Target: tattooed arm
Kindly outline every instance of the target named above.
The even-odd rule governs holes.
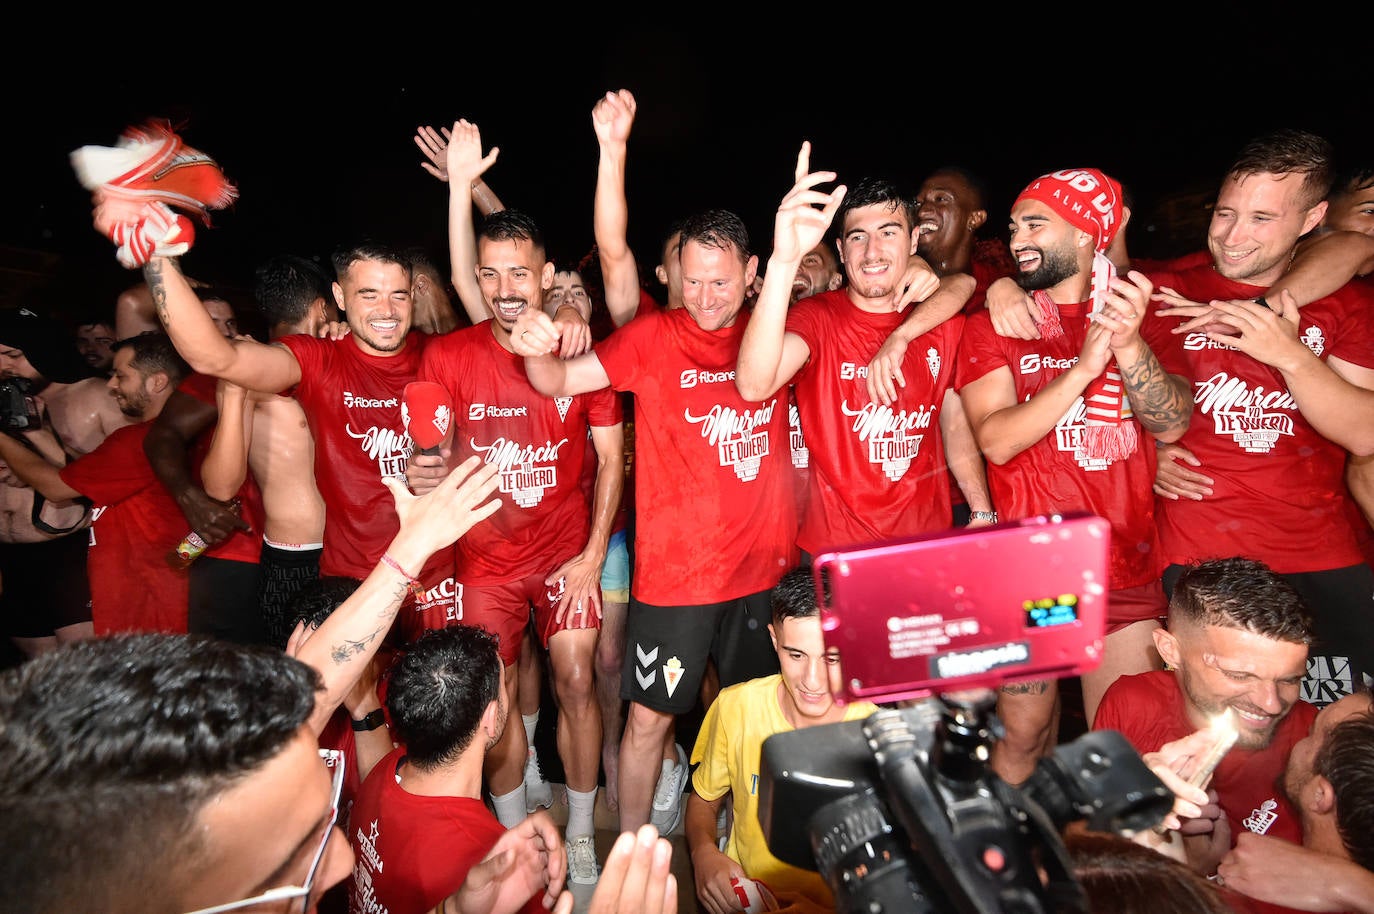
[[[318,736],[379,649],[409,589],[405,575],[380,561],[357,589],[298,650],[296,657],[321,673],[322,686],[310,724]],[[472,457],[454,469],[443,482],[423,496],[412,495],[402,480],[385,476],[382,481],[392,492],[401,528],[385,552],[406,572],[417,573],[433,553],[452,544],[473,525],[491,515],[500,505],[500,499],[488,499],[497,487],[496,464],[479,468],[478,458]]]
[[[294,355],[282,345],[266,344],[250,339],[229,340],[220,333],[199,298],[173,258],[153,257],[144,265],[144,275],[152,294],[159,319],[179,353],[195,371],[231,381],[248,389],[274,393],[287,389],[300,381],[300,367]]]
[[[1099,316],[1102,327],[1111,331],[1109,345],[1128,395],[1133,413],[1144,429],[1160,442],[1171,443],[1180,439],[1188,427],[1193,405],[1190,385],[1187,379],[1167,372],[1138,330],[1147,313],[1153,286],[1145,276],[1137,271],[1131,271],[1126,278],[1116,277],[1106,298],[1107,306]]]

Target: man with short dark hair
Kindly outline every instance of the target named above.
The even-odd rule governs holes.
[[[1183,570],[1171,596],[1167,628],[1154,629],[1155,644],[1168,669],[1120,677],[1106,690],[1092,728],[1118,730],[1143,754],[1212,724],[1222,714],[1239,733],[1234,746],[1222,759],[1209,782],[1220,808],[1210,829],[1205,821],[1189,820],[1182,829],[1190,863],[1210,875],[1236,835],[1246,830],[1299,842],[1302,823],[1279,785],[1292,747],[1307,735],[1318,709],[1298,697],[1313,632],[1311,618],[1298,592],[1281,576],[1253,558],[1229,558],[1199,562]]]
[[[248,909],[274,902],[312,911],[322,891],[346,877],[354,861],[334,822],[343,772],[339,756],[322,757],[316,738],[377,648],[407,593],[407,576],[397,567],[416,566],[497,508],[495,474],[469,460],[423,498],[415,497],[394,477],[385,481],[400,529],[359,588],[292,658],[270,648],[167,633],[123,634],[67,646],[0,675],[0,842],[6,849],[0,864],[7,906],[32,914],[56,914],[84,907],[112,914],[182,914],[187,911]],[[548,886],[549,902],[562,884],[562,848],[551,819],[535,819],[503,850],[515,852],[504,870]]]
[[[87,561],[91,592],[91,614],[96,636],[118,631],[187,631],[187,578],[168,566],[166,557],[186,531],[176,503],[157,479],[143,451],[144,438],[188,368],[164,333],[135,336],[115,344],[114,371],[106,386],[125,416],[135,421],[110,433],[93,451],[65,465],[54,451],[31,450],[17,438],[0,435],[0,458],[7,462],[15,475],[53,502],[85,498],[95,506]],[[27,441],[37,442],[44,430],[25,434]]]

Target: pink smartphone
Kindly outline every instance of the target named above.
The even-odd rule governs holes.
[[[812,565],[819,593],[830,593],[822,602],[822,624],[826,647],[838,649],[843,686],[839,699],[888,702],[971,688],[994,687],[1010,681],[1066,677],[1090,670],[1100,664],[1105,627],[1109,523],[1101,517],[1084,514],[1040,516],[983,528],[963,528],[906,540],[833,551],[816,556]]]

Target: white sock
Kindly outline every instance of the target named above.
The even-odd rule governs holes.
[[[523,782],[516,789],[504,795],[499,795],[492,794],[490,798],[496,816],[502,825],[507,829],[512,828],[521,823],[527,817],[526,807],[525,786]]]
[[[595,787],[589,792],[576,791],[569,786],[566,791],[569,811],[565,833],[568,840],[582,836],[594,835],[594,812],[597,791]]]
[[[534,713],[530,715],[521,714],[527,738],[527,744],[532,747],[534,744],[534,739],[539,717],[539,709],[536,709]]]

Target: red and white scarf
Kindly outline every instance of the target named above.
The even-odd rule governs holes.
[[[1092,269],[1089,317],[1102,310],[1111,280],[1116,276],[1115,266],[1105,253],[1121,224],[1121,192],[1119,183],[1095,169],[1070,169],[1045,175],[1033,182],[1016,199],[1033,199],[1046,204],[1073,226],[1094,236],[1095,248]],[[1086,412],[1082,446],[1087,457],[1119,461],[1134,452],[1138,444],[1138,434],[1118,367],[1113,358],[1101,375],[1089,384],[1083,395]],[[1031,295],[1037,307],[1036,324],[1042,338],[1051,339],[1063,336],[1059,309],[1046,290],[1038,290]]]

